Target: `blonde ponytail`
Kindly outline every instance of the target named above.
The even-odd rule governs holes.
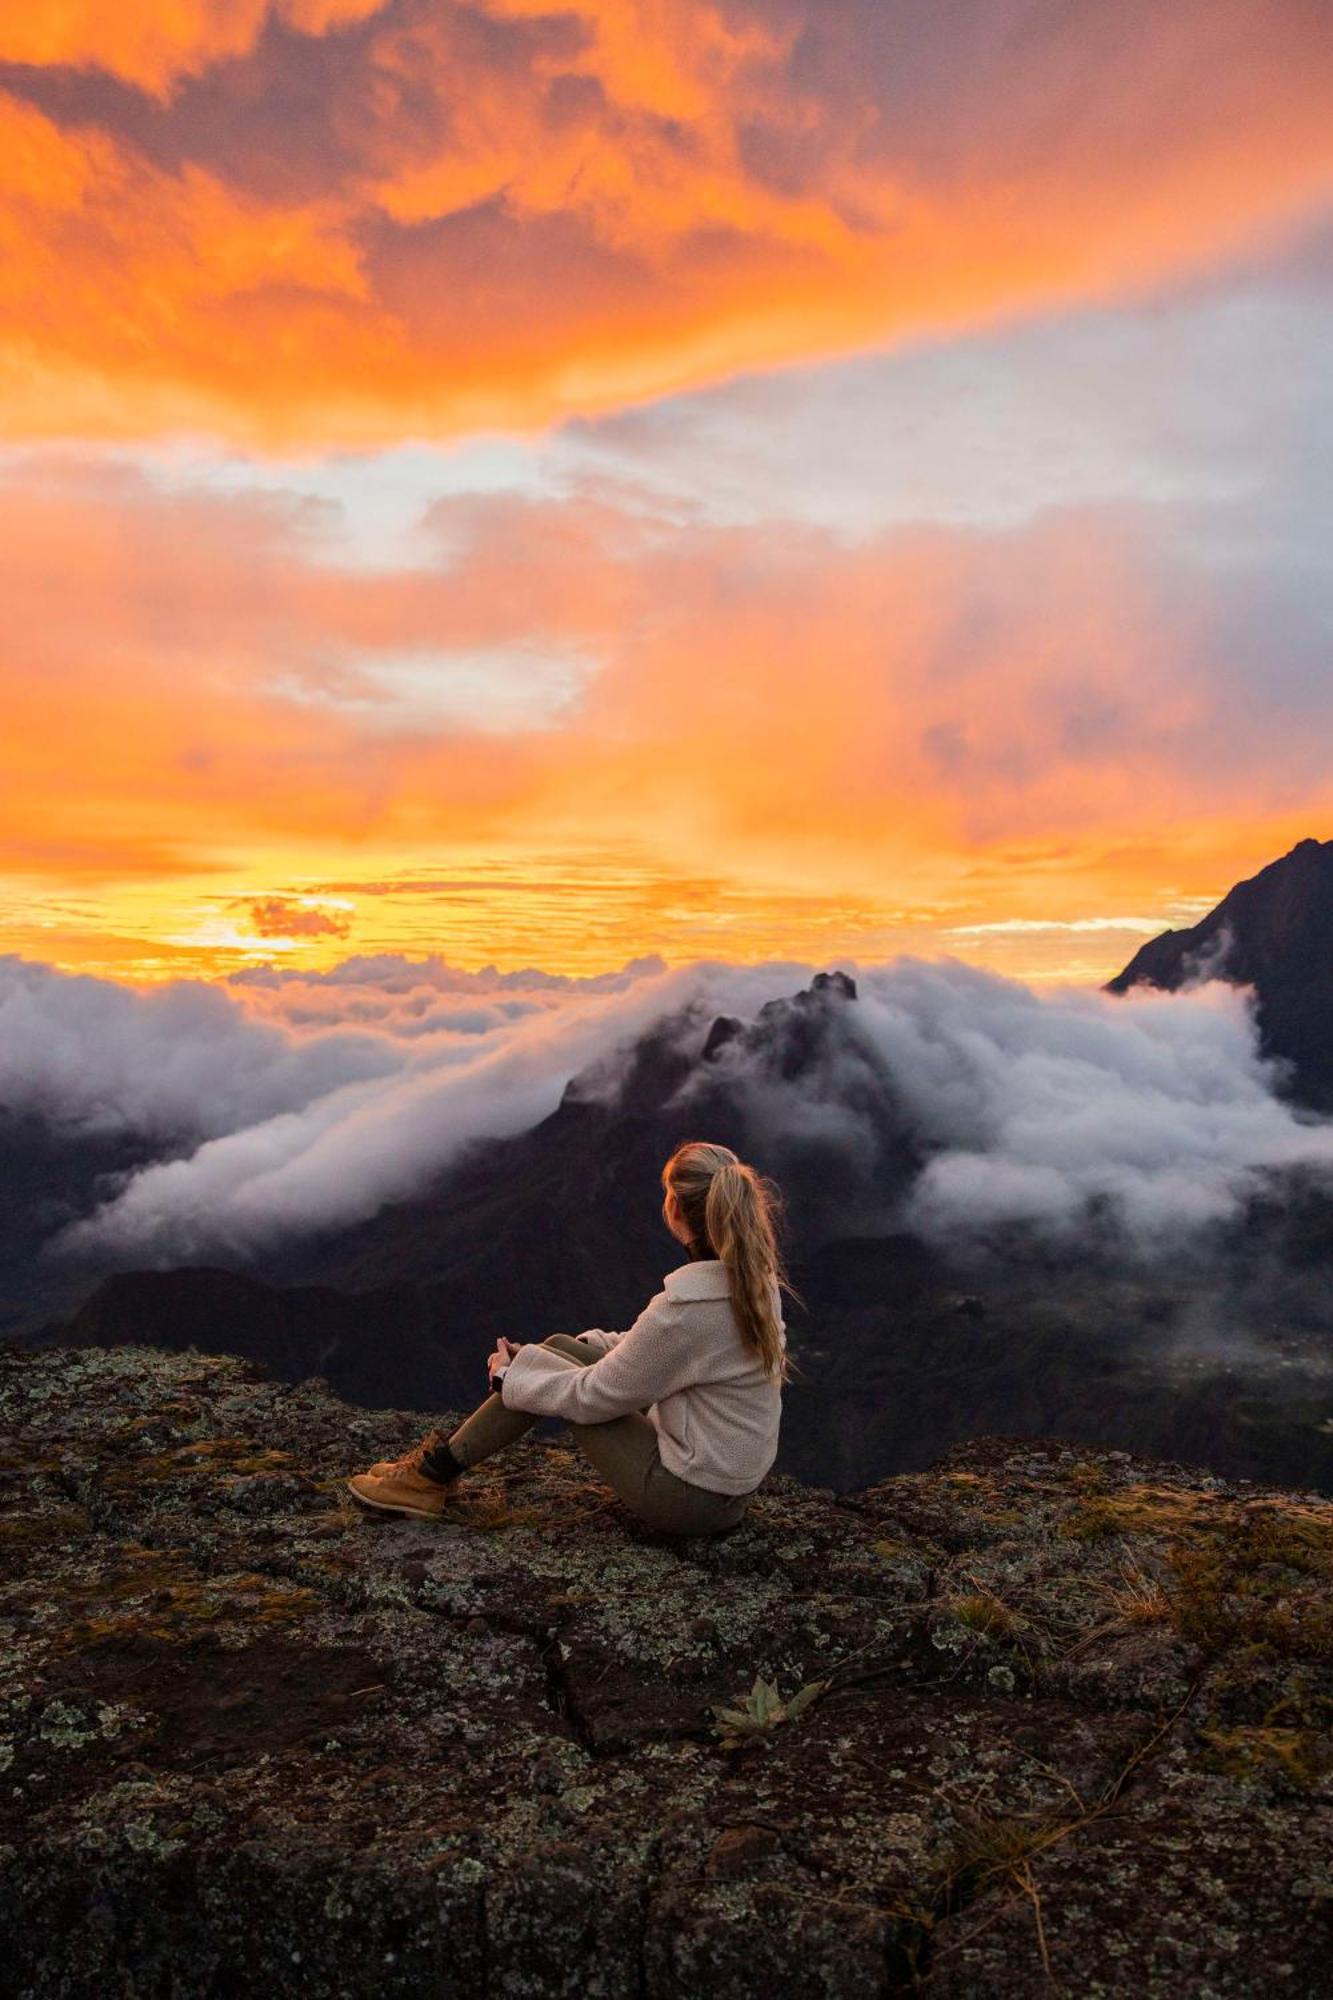
[[[775,1183],[741,1160],[729,1147],[693,1140],[678,1147],[662,1171],[662,1186],[674,1195],[698,1252],[716,1255],[728,1270],[733,1303],[745,1342],[761,1358],[768,1373],[786,1382],[793,1369],[784,1351],[781,1293],[796,1295],[787,1278],[777,1240],[775,1221],[781,1212],[781,1197]]]

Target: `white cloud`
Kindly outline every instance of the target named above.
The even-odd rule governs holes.
[[[316,977],[267,969],[218,989],[191,982],[143,993],[13,960],[0,961],[0,1088],[66,1123],[189,1134],[202,1140],[191,1154],[142,1169],[91,1217],[66,1231],[56,1246],[98,1259],[165,1265],[213,1255],[258,1253],[292,1235],[353,1224],[421,1188],[473,1139],[522,1132],[556,1108],[568,1079],[599,1059],[612,1076],[640,1034],[693,1002],[700,1040],[715,1013],[751,1018],[762,1004],[808,985],[813,967],[782,961],[747,967],[704,961],[668,971],[654,960],[596,980],[551,982],[546,974],[459,974],[441,961],[355,960]],[[1098,1211],[1146,1256],[1229,1216],[1268,1171],[1299,1165],[1333,1173],[1333,1124],[1299,1114],[1275,1094],[1275,1068],[1260,1058],[1248,993],[1213,981],[1175,995],[1140,990],[1119,998],[1088,987],[1033,988],[957,960],[905,959],[854,968],[861,997],[842,1013],[848,1036],[794,1098],[767,1077],[752,1107],[772,1122],[776,1166],[784,1132],[817,1133],[857,1169],[876,1156],[868,1109],[883,1077],[927,1162],[903,1206],[889,1190],[863,1185],[857,1226],[912,1227],[945,1244],[1030,1228],[1069,1245]]]
[[[201,980],[181,980],[143,991],[89,975],[72,975],[15,955],[0,956],[0,1101],[18,1111],[35,1113],[67,1131],[101,1134],[130,1131],[153,1138],[212,1137],[304,1105],[341,1085],[384,1078],[402,1068],[404,1054],[382,1039],[333,1023],[329,1032],[298,1039],[256,1018],[218,987]]]
[[[136,1045],[145,1100],[156,1108],[152,1035],[181,1082],[172,1107],[184,1111],[191,1073],[206,1092],[218,1068],[285,1048],[293,1065],[303,1051],[350,1048],[356,1058],[344,1067],[325,1056],[317,1087],[276,1089],[250,1120],[234,1119],[189,1155],[145,1167],[93,1215],[65,1229],[47,1250],[164,1266],[219,1253],[245,1255],[299,1234],[363,1221],[389,1201],[411,1195],[454,1159],[468,1140],[523,1132],[556,1108],[568,1079],[597,1058],[612,1055],[689,999],[704,996],[712,1011],[748,1011],[800,984],[810,969],[785,963],[749,968],[703,962],[677,972],[648,970],[631,979],[567,981],[555,992],[536,973],[526,993],[504,988],[490,1007],[437,1008],[424,1029],[400,1008],[379,1012],[376,1028],[353,1035],[332,1023],[372,1015],[383,998],[371,982],[325,985],[326,1009],[316,1030],[247,1019],[243,1004],[213,992],[213,1022],[232,1055],[216,1054],[191,1031],[174,1047],[161,1046],[172,1021],[161,1007],[141,1028]],[[65,1117],[86,1116],[101,1084],[91,1051],[82,1068],[46,1065],[66,1087]],[[105,990],[67,1002],[66,1011],[112,1007]],[[144,1006],[143,997],[111,989],[125,1007]],[[106,989],[111,982],[86,980],[77,986]],[[126,1123],[135,1122],[131,1104],[119,1106]],[[131,1095],[122,1063],[116,1081]]]
[[[1276,1068],[1259,1056],[1250,992],[1213,980],[1176,995],[1141,988],[1119,997],[1076,987],[1050,987],[1038,995],[1018,982],[961,964],[905,960],[863,978],[860,1029],[888,1065],[915,1127],[933,1154],[912,1190],[901,1219],[939,1242],[986,1236],[1021,1224],[1068,1243],[1086,1230],[1093,1210],[1107,1208],[1132,1247],[1153,1256],[1199,1226],[1228,1220],[1269,1170],[1305,1165],[1333,1172],[1333,1123],[1300,1116],[1275,1095]]]

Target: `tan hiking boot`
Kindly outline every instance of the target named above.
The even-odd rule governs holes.
[[[419,1469],[422,1456],[447,1441],[445,1432],[434,1429],[396,1458],[377,1461],[367,1469],[367,1476],[382,1477],[407,1468]]]
[[[456,1482],[443,1483],[429,1479],[409,1468],[382,1476],[367,1473],[354,1476],[346,1482],[347,1491],[364,1508],[376,1512],[425,1518],[436,1518],[448,1511],[452,1503],[452,1489]]]
[[[426,1476],[420,1469],[422,1458],[444,1440],[442,1432],[432,1431],[398,1459],[377,1462],[369,1471],[350,1478],[346,1483],[347,1491],[362,1507],[372,1511],[434,1519],[449,1509],[457,1479],[444,1482]]]

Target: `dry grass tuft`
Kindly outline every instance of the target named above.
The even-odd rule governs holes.
[[[1170,1600],[1160,1580],[1137,1568],[1127,1564],[1121,1570],[1122,1584],[1108,1588],[1107,1594],[1119,1618],[1126,1627],[1136,1628],[1158,1625],[1169,1621],[1171,1614]]]

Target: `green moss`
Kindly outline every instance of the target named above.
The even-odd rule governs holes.
[[[1319,1783],[1333,1767],[1333,1741],[1326,1731],[1274,1726],[1221,1726],[1199,1730],[1200,1741],[1206,1746],[1205,1765],[1239,1778],[1248,1779],[1279,1777],[1302,1788]]]
[[[1125,1533],[1125,1524],[1122,1516],[1108,1499],[1094,1499],[1083,1502],[1068,1513],[1060,1523],[1060,1533],[1073,1540],[1087,1542]]]
[[[961,1625],[995,1639],[1012,1639],[1017,1635],[1019,1623],[1011,1609],[995,1596],[987,1594],[975,1594],[948,1599],[948,1608]]]
[[[1192,1961],[1141,1978],[1164,1907],[1224,1953],[1238,1983],[1199,1975],[1194,1984],[1236,2000],[1254,1964],[1290,1952],[1300,1987],[1310,1797],[1327,1721],[1318,1604],[1330,1596],[1321,1508],[1220,1497],[1202,1481],[998,1441],[944,1470],[893,1480],[850,1504],[775,1478],[733,1536],[690,1544],[645,1535],[566,1444],[527,1446],[471,1479],[466,1507],[441,1522],[369,1522],[335,1496],[346,1468],[421,1433],[412,1414],[356,1411],[324,1393],[257,1382],[240,1362],[124,1351],[0,1361],[0,1413],[12,1421],[21,1507],[51,1531],[13,1541],[16,1613],[0,1669],[0,1801],[19,1833],[0,1857],[24,1961],[14,1977],[36,1996],[130,1978],[155,1991],[299,1984],[308,1996],[434,1991],[445,1963],[462,1991],[715,1991],[726,2000],[782,1988],[782,1964],[800,1963],[811,1993],[872,1992],[939,1969],[951,1991],[1004,1991],[1038,1975],[1030,1941],[1039,1890],[1057,1973],[1089,1993],[1118,1991],[1126,1966],[1144,2000],[1169,2000],[1196,1976]],[[1261,1842],[1251,1927],[1219,1887],[1227,1857]],[[754,1721],[755,1749],[725,1751],[704,1717],[721,1703]],[[777,1695],[831,1683],[779,1728],[755,1676]],[[964,1935],[996,1942],[998,1981],[953,1953]],[[1138,1744],[1145,1758],[1093,1833],[1089,1808],[1118,1783]],[[1179,1643],[1175,1619],[1208,1641],[1202,1664]],[[1281,1880],[1278,1917],[1257,1908],[1268,1881]]]
[[[1329,1514],[1290,1507],[1253,1506],[1200,1540],[1173,1550],[1167,1596],[1170,1619],[1184,1638],[1212,1653],[1241,1646],[1260,1649],[1274,1656],[1333,1663],[1333,1529]]]

